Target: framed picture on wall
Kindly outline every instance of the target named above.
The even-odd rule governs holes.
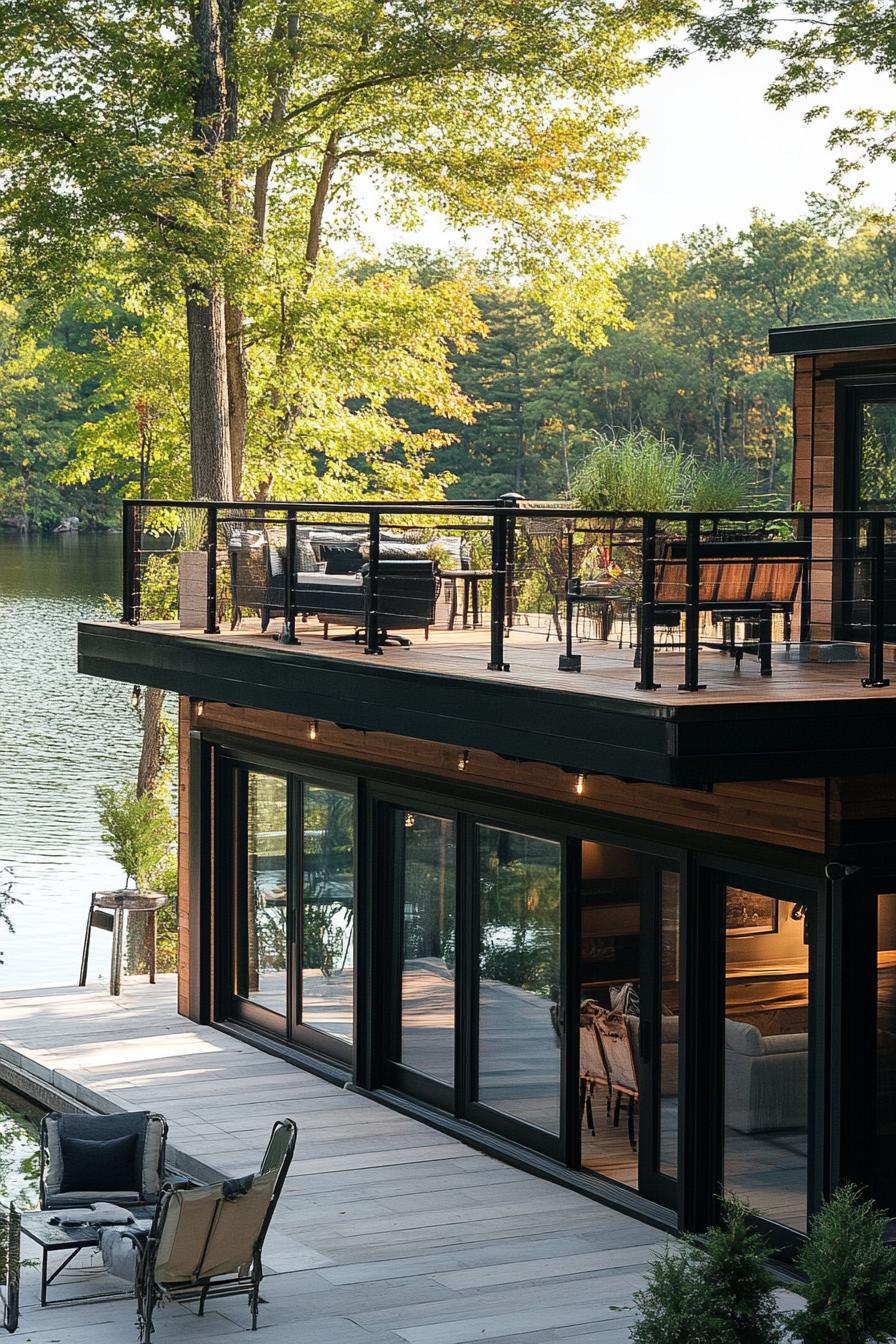
[[[775,898],[738,888],[726,887],[726,935],[731,937],[778,933],[778,903]]]

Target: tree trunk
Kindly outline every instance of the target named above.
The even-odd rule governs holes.
[[[310,212],[305,255],[305,272],[304,287],[306,291],[311,282],[319,257],[322,235],[323,216],[331,184],[338,160],[339,133],[334,128],[328,138]]]
[[[189,366],[191,460],[193,497],[198,499],[225,500],[233,497],[227,370],[227,347],[223,294],[218,286],[203,287],[191,286],[186,295]]]
[[[223,294],[220,283],[210,278],[188,285],[186,293],[189,364],[191,455],[193,493],[197,498],[231,499],[234,485],[230,441],[226,327]],[[237,122],[237,92],[235,80],[229,76],[230,47],[239,0],[198,0],[192,14],[192,31],[197,67],[193,106],[193,142],[200,156],[214,155],[223,142],[235,138]]]
[[[226,355],[232,498],[237,499],[241,495],[248,414],[247,363],[243,338],[244,316],[242,311],[236,304],[225,302]]]
[[[142,724],[143,730],[141,754],[138,768],[137,783],[137,795],[141,796],[154,790],[159,780],[163,762],[163,722],[162,715],[165,698],[165,691],[157,688],[146,687],[143,694],[143,705]]]

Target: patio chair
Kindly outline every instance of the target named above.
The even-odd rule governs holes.
[[[198,1301],[198,1315],[203,1315],[207,1298],[247,1295],[251,1316],[251,1329],[256,1331],[263,1269],[261,1256],[265,1236],[282,1190],[295,1147],[297,1130],[292,1119],[275,1123],[259,1171],[251,1176],[197,1189],[166,1190],[159,1205],[151,1231],[136,1260],[135,1276],[140,1344],[149,1344],[153,1331],[153,1313],[162,1301]],[[114,1269],[117,1242],[134,1237],[127,1230],[111,1229],[101,1239],[104,1261]]]
[[[41,1210],[52,1210],[79,1207],[102,1201],[123,1205],[155,1204],[159,1198],[164,1178],[167,1123],[161,1115],[148,1112],[129,1112],[106,1115],[54,1112],[43,1117],[40,1128],[40,1163],[39,1198]]]
[[[610,1078],[599,1034],[596,1025],[596,1017],[606,1012],[598,1004],[583,1005],[580,1015],[579,1040],[580,1116],[585,1119],[592,1135],[596,1133],[593,1112],[593,1099],[595,1090],[598,1086],[606,1090],[606,1110],[609,1118],[611,1106]]]
[[[630,1024],[622,1012],[611,1011],[595,1018],[595,1025],[601,1044],[609,1075],[611,1093],[615,1098],[614,1125],[618,1127],[622,1096],[628,1097],[628,1127],[629,1141],[633,1152],[637,1149],[634,1118],[635,1106],[641,1101],[636,1060]]]

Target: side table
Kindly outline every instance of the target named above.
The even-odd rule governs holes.
[[[167,902],[168,897],[159,893],[126,888],[114,891],[102,891],[92,893],[83,948],[79,984],[82,988],[86,982],[91,931],[94,927],[112,932],[112,945],[110,979],[110,995],[120,995],[124,942],[124,915],[141,914],[150,922],[149,957],[149,982],[155,983],[156,971],[157,913]]]

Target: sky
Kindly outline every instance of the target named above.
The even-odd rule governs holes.
[[[619,221],[621,246],[628,251],[641,250],[661,241],[672,241],[704,225],[720,225],[733,232],[747,225],[753,207],[782,218],[791,218],[803,212],[807,193],[826,193],[835,158],[825,139],[838,114],[855,105],[892,106],[892,83],[860,67],[846,73],[839,87],[827,98],[833,114],[828,122],[803,123],[806,102],[779,112],[764,101],[764,93],[778,66],[773,52],[751,57],[742,56],[715,63],[694,56],[681,68],[668,70],[636,92],[637,130],[648,142],[618,193],[599,212]],[[434,216],[411,236],[379,224],[370,229],[380,249],[411,238],[433,249],[464,244]],[[896,204],[896,172],[890,164],[868,166],[866,202],[891,208]],[[466,245],[485,247],[484,234]]]

